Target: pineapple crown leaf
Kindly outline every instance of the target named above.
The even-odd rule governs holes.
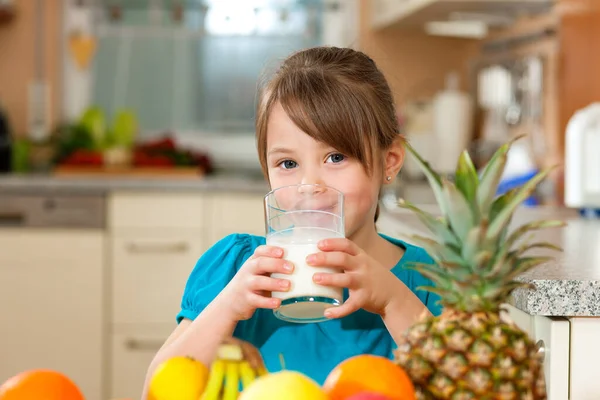
[[[485,240],[487,229],[487,220],[482,220],[480,225],[473,227],[469,232],[466,239],[463,243],[461,254],[462,258],[468,260],[475,258],[477,253],[481,250]]]
[[[455,182],[458,189],[464,196],[468,202],[473,202],[477,194],[479,183],[477,172],[468,152],[465,150],[460,155],[457,166]]]
[[[562,227],[566,226],[566,222],[557,220],[537,220],[522,225],[515,230],[511,234],[506,240],[505,245],[508,247],[510,247],[518,241],[522,236],[528,232],[541,229],[548,228]]]
[[[420,272],[424,276],[430,279],[437,285],[441,287],[446,287],[448,288],[452,287],[447,284],[455,277],[444,269],[440,269],[438,265],[426,263],[411,262],[406,265],[405,268],[415,270]]]
[[[498,212],[498,215],[491,221],[488,232],[488,237],[494,238],[498,236],[502,233],[503,229],[507,227],[513,214],[516,209],[525,199],[531,195],[539,183],[546,178],[548,174],[554,170],[557,166],[557,165],[545,169],[537,174],[522,186],[515,192],[514,196],[502,210]]]
[[[524,273],[539,265],[547,262],[553,260],[553,257],[549,256],[542,256],[538,257],[524,257],[517,260],[512,269],[501,275],[504,280],[511,280]]]
[[[437,300],[437,303],[442,303],[447,302],[452,304],[460,301],[460,300],[455,291],[443,289],[439,287],[429,286],[423,285],[425,286],[419,286],[415,289],[421,291],[426,291],[438,295],[442,300]]]
[[[408,143],[406,148],[412,154],[428,179],[441,212],[442,217],[436,217],[405,201],[400,201],[399,206],[413,211],[433,234],[433,238],[411,235],[412,240],[426,250],[433,259],[433,264],[416,264],[406,267],[419,271],[437,287],[425,287],[422,289],[442,295],[441,303],[465,311],[493,311],[518,287],[531,285],[513,279],[534,267],[551,259],[543,256],[527,256],[530,250],[536,249],[563,250],[552,243],[524,240],[523,236],[528,232],[540,229],[565,226],[565,222],[546,220],[529,222],[509,233],[510,223],[517,208],[557,166],[553,166],[538,173],[524,185],[497,196],[497,189],[506,165],[510,148],[514,142],[525,135],[521,135],[507,142],[497,150],[479,175],[467,151],[462,152],[457,162],[454,183],[438,174]]]
[[[418,219],[432,232],[438,237],[443,238],[444,242],[455,246],[459,246],[459,241],[451,229],[441,220],[436,218],[431,214],[420,209],[413,204],[403,199],[400,199],[399,206],[410,210],[417,215]]]
[[[448,180],[444,179],[442,184],[443,192],[445,198],[448,211],[447,217],[451,227],[459,239],[464,240],[468,234],[470,228],[475,224],[475,216],[473,215],[473,211],[464,195],[459,191],[455,185]]]
[[[507,161],[507,155],[512,142],[508,142],[501,146],[494,154],[485,167],[481,177],[479,188],[477,195],[477,202],[482,214],[487,214],[494,199],[497,190],[495,190],[499,183]]]
[[[539,242],[531,243],[527,242],[519,247],[515,252],[515,256],[517,257],[521,256],[525,253],[533,249],[546,249],[553,250],[559,252],[563,251],[562,247],[561,247],[549,242]]]
[[[405,146],[409,153],[411,153],[415,160],[422,170],[427,178],[432,189],[435,197],[438,203],[442,210],[442,214],[447,214],[447,209],[445,208],[445,204],[443,195],[442,190],[442,182],[440,177],[438,173],[433,170],[428,162],[423,159],[418,153],[410,144],[406,141]]]
[[[409,237],[411,241],[418,245],[422,247],[433,257],[436,262],[441,263],[445,262],[453,264],[459,264],[463,263],[463,259],[461,258],[459,253],[457,254],[452,248],[441,243],[431,238],[418,235],[410,235]]]

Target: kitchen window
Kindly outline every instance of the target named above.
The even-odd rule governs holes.
[[[206,133],[253,134],[257,83],[275,69],[279,62],[293,51],[322,44],[322,27],[323,3],[319,0],[247,0],[173,1],[131,0],[119,2],[104,0],[96,10],[98,47],[92,68],[92,85],[91,102],[103,108],[110,115],[117,109],[124,107],[133,109],[137,113],[143,132],[181,131]]]

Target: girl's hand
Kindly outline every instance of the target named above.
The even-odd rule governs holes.
[[[250,319],[257,308],[275,309],[280,306],[280,299],[270,297],[271,291],[288,291],[290,286],[290,281],[286,279],[278,279],[269,277],[270,273],[279,273],[290,274],[293,270],[293,265],[282,259],[284,253],[282,248],[264,245],[257,248],[254,253],[243,265],[219,296],[222,304],[233,314],[233,318],[237,321]]]
[[[391,271],[377,262],[351,241],[345,238],[326,239],[319,242],[318,246],[321,252],[307,256],[307,263],[313,266],[338,268],[342,271],[338,273],[315,273],[313,279],[316,283],[326,286],[349,288],[349,298],[340,306],[328,308],[325,312],[325,316],[329,318],[340,318],[350,314],[361,308],[376,314],[383,315],[395,292],[400,282]]]

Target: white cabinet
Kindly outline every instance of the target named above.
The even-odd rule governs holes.
[[[570,375],[569,371],[570,357],[570,345],[571,341],[570,332],[570,323],[568,319],[560,317],[532,316],[510,305],[504,305],[508,312],[509,318],[523,330],[529,334],[538,345],[544,357],[544,370],[548,395],[548,400],[565,400],[569,399],[569,387]],[[583,400],[583,397],[577,396],[570,398],[576,400]]]
[[[123,233],[116,233],[111,237],[112,303],[112,324],[147,324],[174,323],[176,314],[180,311],[181,297],[187,280],[197,260],[205,250],[204,242],[201,234],[182,230],[181,234],[148,229],[145,233],[130,235]]]
[[[201,193],[151,192],[142,191],[138,192],[125,191],[123,192],[115,192],[110,195],[108,203],[108,226],[111,231],[127,230],[131,231],[142,231],[146,229],[157,230],[175,230],[187,229],[202,230],[206,224],[206,216],[209,212],[206,208],[205,196]]]
[[[598,343],[600,336],[600,318],[578,317],[570,318],[571,330],[570,377],[570,400],[595,400],[599,398],[600,388],[600,382],[598,370],[598,362],[600,359],[600,347]]]
[[[110,398],[141,398],[145,375],[151,360],[176,324],[175,318],[180,309],[180,305],[186,282],[198,259],[207,248],[210,216],[209,204],[204,193],[124,192],[115,192],[109,197],[108,220],[110,240],[109,255],[111,306],[110,335],[109,392]]]
[[[261,236],[265,234],[264,205],[264,196],[259,194],[229,193],[217,193],[210,196],[211,223],[210,236],[211,245],[228,234],[235,233],[247,233]]]
[[[31,369],[46,368],[59,371],[74,380],[88,400],[104,400],[102,372],[104,358],[103,343],[103,312],[104,300],[103,283],[105,243],[104,233],[99,230],[18,228],[14,229],[0,229],[0,319],[0,383],[20,372]]]
[[[147,369],[156,353],[172,331],[173,325],[152,326],[131,326],[114,329],[111,339],[111,358],[109,399],[130,399],[134,400],[141,399]]]

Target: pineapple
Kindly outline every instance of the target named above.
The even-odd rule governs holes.
[[[509,233],[508,227],[516,208],[527,198],[553,168],[542,171],[523,186],[499,196],[495,195],[507,158],[508,151],[516,138],[500,147],[487,164],[479,177],[467,152],[463,152],[458,161],[454,182],[440,176],[407,143],[407,148],[425,173],[436,197],[442,216],[437,218],[402,200],[399,206],[412,210],[432,233],[434,239],[416,235],[411,237],[413,242],[428,251],[436,264],[415,264],[410,266],[433,281],[435,287],[422,288],[439,295],[444,310],[439,317],[423,317],[407,330],[395,353],[395,362],[406,370],[414,382],[419,399],[536,399],[547,399],[542,363],[536,345],[529,336],[506,318],[500,316],[501,308],[515,288],[533,286],[515,279],[518,275],[552,258],[526,255],[527,251],[533,248],[561,249],[549,243],[530,243],[523,235],[535,229],[563,226],[561,221],[542,220],[528,223]]]

